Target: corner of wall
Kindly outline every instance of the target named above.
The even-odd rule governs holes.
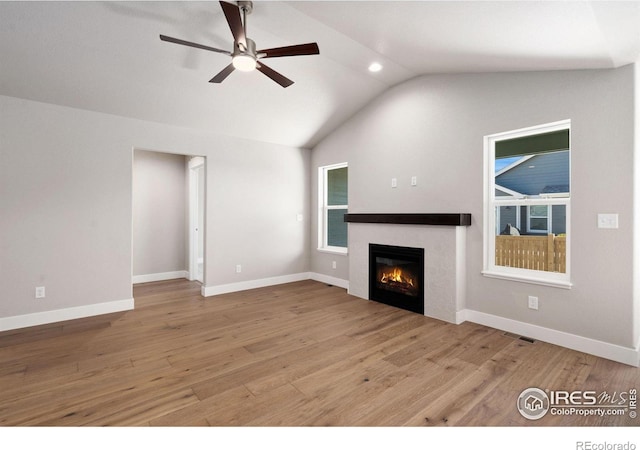
[[[633,174],[633,274],[640,274],[640,62],[636,62],[633,66],[634,73],[633,90],[634,99],[633,120],[634,123]],[[636,350],[640,349],[640,276],[635,275],[633,279],[633,312],[632,316],[633,324],[633,342],[637,343]]]

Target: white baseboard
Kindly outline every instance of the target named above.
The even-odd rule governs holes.
[[[134,309],[134,298],[124,300],[101,303],[41,312],[9,317],[0,318],[0,331],[5,331],[17,329],[76,319],[105,314],[126,311]]]
[[[348,289],[348,281],[341,279],[313,272],[305,272],[301,273],[275,277],[260,279],[214,286],[202,286],[202,295],[206,297],[258,288],[271,286],[288,283],[307,280],[311,279],[320,282]]]
[[[132,283],[135,284],[143,283],[176,279],[185,278],[189,278],[189,271],[176,271],[160,273],[149,274],[141,275],[136,275],[132,276]]]
[[[456,312],[455,323],[457,325],[461,324],[467,320],[467,311],[469,310],[464,310]]]
[[[640,367],[640,349],[624,347],[617,345],[535,325],[480,312],[472,310],[465,310],[458,313],[458,318],[483,325],[517,334],[582,352],[636,367]]]
[[[346,289],[348,290],[349,286],[349,282],[350,281],[330,276],[323,274],[311,272],[309,274],[312,280],[331,285]]]
[[[307,272],[302,273],[252,280],[221,285],[209,286],[203,286],[202,291],[202,295],[206,297],[223,294],[270,286],[294,282],[306,280],[310,279],[310,274]]]

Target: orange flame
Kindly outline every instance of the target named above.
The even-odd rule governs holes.
[[[400,268],[394,266],[393,271],[389,272],[384,272],[381,277],[380,282],[383,283],[394,282],[407,284],[413,287],[414,285],[414,279],[405,276]]]

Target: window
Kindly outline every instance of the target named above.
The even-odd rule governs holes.
[[[570,263],[570,166],[570,120],[487,136],[485,136],[485,166],[484,265],[483,275],[568,288],[571,286],[569,273]]]
[[[320,204],[318,231],[318,249],[331,252],[346,253],[348,244],[347,231],[347,224],[344,220],[344,216],[348,211],[348,170],[347,163],[332,165],[319,168],[319,206]]]
[[[550,221],[550,207],[547,205],[530,205],[529,208],[528,218],[527,231],[531,233],[539,233],[548,234],[550,229],[549,225]]]

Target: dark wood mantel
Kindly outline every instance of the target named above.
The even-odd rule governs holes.
[[[372,223],[395,224],[429,225],[444,226],[471,226],[471,214],[467,213],[426,214],[412,213],[357,213],[355,214],[349,213],[344,215],[344,221],[351,223]]]

